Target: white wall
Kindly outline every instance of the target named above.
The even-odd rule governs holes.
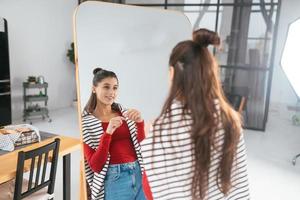
[[[5,30],[4,23],[4,19],[0,17],[0,32],[4,32]]]
[[[73,38],[72,27],[72,22],[73,12],[77,4],[77,0],[28,0],[24,1],[20,0],[0,0],[0,17],[6,18],[8,22],[9,36],[10,69],[12,89],[12,115],[13,121],[22,117],[23,107],[22,94],[23,96],[22,83],[30,75],[36,76],[43,75],[49,84],[48,92],[49,98],[49,108],[53,109],[70,106],[75,95],[75,71],[73,66],[66,57],[66,53]]]
[[[279,23],[277,40],[277,44],[274,63],[275,64],[274,68],[273,79],[271,94],[271,104],[290,104],[294,105],[297,101],[297,97],[289,83],[280,65],[280,61],[287,34],[288,28],[289,23],[293,22],[295,19],[300,18],[300,0],[282,0],[282,4]]]

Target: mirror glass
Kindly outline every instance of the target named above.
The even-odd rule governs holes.
[[[172,49],[179,41],[191,39],[192,33],[192,27],[186,16],[176,11],[165,11],[160,9],[140,7],[90,1],[80,4],[74,16],[75,26],[75,42],[77,51],[79,92],[80,96],[80,111],[82,111],[91,93],[92,80],[93,76],[92,72],[95,67],[99,67],[116,72],[119,79],[119,94],[116,102],[121,104],[126,108],[135,108],[141,111],[143,118],[147,121],[157,117],[159,113],[168,91],[168,59]]]

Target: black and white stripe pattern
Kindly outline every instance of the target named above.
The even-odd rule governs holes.
[[[104,132],[101,121],[95,117],[90,113],[84,111],[82,115],[82,120],[83,142],[95,150],[97,149],[100,141],[100,138]],[[91,191],[91,200],[104,200],[104,181],[108,168],[110,161],[110,155],[108,155],[108,158],[104,167],[99,173],[93,172],[89,165],[85,159],[85,167],[86,179]],[[130,131],[131,139],[133,143],[142,173],[144,172],[144,168],[143,159],[141,152],[141,148],[140,144],[137,139],[137,131],[136,122],[132,121],[127,118],[125,118]],[[123,116],[127,110],[122,108],[122,107],[119,103],[118,106]]]
[[[152,135],[142,142],[142,149],[145,165],[151,189],[155,200],[192,200],[191,188],[194,164],[194,148],[190,136],[192,121],[190,115],[184,115],[184,118],[181,117],[183,111],[181,103],[176,101],[171,105],[171,111],[168,116],[170,120],[161,118],[151,132]],[[216,145],[211,148],[211,163],[209,171],[209,178],[207,194],[205,200],[236,200],[241,199],[243,200],[250,199],[249,194],[246,159],[246,153],[243,135],[241,135],[232,169],[232,188],[226,197],[219,189],[217,185],[217,170],[219,166],[222,154],[222,147],[224,140],[224,129],[220,121],[216,135]],[[220,108],[217,100],[215,104],[217,111],[215,116],[220,118]],[[161,132],[162,138],[158,137],[158,132]],[[152,147],[154,138],[156,141],[154,147]]]

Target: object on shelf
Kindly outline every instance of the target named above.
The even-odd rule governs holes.
[[[40,84],[44,84],[45,80],[43,76],[42,77],[41,75],[37,77],[37,82]]]
[[[39,112],[41,109],[41,107],[37,104],[29,106],[28,105],[27,111],[34,112]]]
[[[34,76],[29,76],[27,80],[27,82],[31,84],[35,84],[36,82],[36,77]]]

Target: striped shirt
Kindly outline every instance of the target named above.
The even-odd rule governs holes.
[[[100,139],[104,132],[101,121],[90,113],[84,111],[82,115],[82,120],[83,142],[91,148],[95,150],[98,148],[99,143]],[[85,159],[85,173],[87,182],[89,187],[91,191],[91,200],[104,200],[104,181],[108,168],[110,161],[110,155],[108,155],[106,162],[102,170],[98,173],[93,171]],[[143,159],[142,157],[140,144],[137,139],[137,127],[135,122],[130,120],[126,117],[125,117],[129,130],[130,134],[138,160],[142,173],[143,175],[144,169]],[[118,104],[119,109],[121,112],[123,117],[127,110],[122,108],[120,104]]]
[[[190,135],[191,131],[192,121],[190,115],[185,114],[182,119],[183,109],[181,103],[176,101],[171,105],[171,110],[167,118],[160,118],[157,123],[153,128],[149,137],[142,142],[142,151],[149,182],[155,200],[192,200],[191,188],[194,164],[194,149]],[[248,183],[246,159],[246,153],[243,135],[241,134],[234,159],[232,169],[231,177],[232,187],[226,196],[220,191],[217,185],[217,172],[222,156],[222,148],[224,140],[224,131],[220,120],[216,134],[216,145],[211,148],[211,161],[209,169],[208,189],[206,195],[205,200],[236,200],[241,199],[243,200],[250,199]],[[218,101],[215,101],[216,111],[215,117],[220,117],[220,110]],[[160,130],[161,138],[157,136]],[[153,148],[153,139],[155,140]]]

